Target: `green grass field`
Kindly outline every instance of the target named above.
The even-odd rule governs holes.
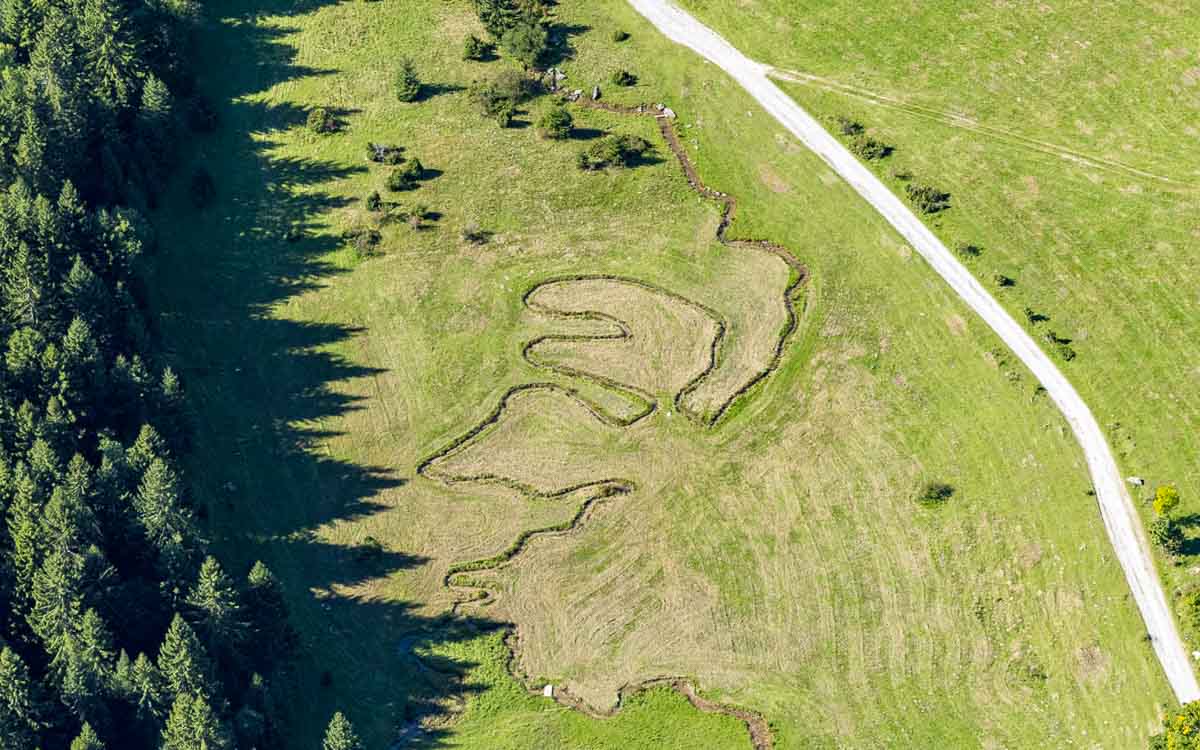
[[[764,713],[780,747],[1137,747],[1170,697],[1105,539],[1080,456],[1056,411],[889,227],[714,69],[661,39],[621,1],[562,2],[555,21],[574,51],[563,64],[572,87],[604,86],[607,100],[667,103],[681,115],[677,128],[705,183],[741,198],[732,236],[779,241],[809,266],[802,319],[777,371],[708,430],[664,409],[629,429],[607,434],[553,406],[512,427],[510,440],[476,459],[514,478],[545,478],[546,460],[583,479],[610,468],[637,482],[637,491],[602,502],[574,534],[538,538],[508,566],[474,574],[496,592],[494,603],[446,615],[457,594],[442,585],[451,565],[500,553],[524,530],[561,524],[575,513],[579,498],[533,499],[501,487],[444,483],[416,473],[417,464],[488,416],[509,387],[547,379],[570,386],[574,379],[534,368],[520,356],[522,343],[550,330],[521,303],[524,292],[551,277],[609,273],[638,279],[711,306],[732,321],[733,341],[749,341],[757,285],[779,286],[714,238],[719,208],[693,193],[650,119],[575,109],[583,138],[602,131],[640,134],[659,147],[649,165],[590,175],[573,166],[581,141],[540,141],[528,126],[502,130],[476,113],[463,88],[509,63],[460,61],[461,39],[477,25],[466,2],[213,3],[201,39],[205,90],[221,103],[222,129],[196,142],[190,158],[218,175],[218,202],[197,213],[179,184],[156,219],[162,241],[151,282],[161,333],[174,351],[200,418],[191,474],[213,538],[233,562],[265,558],[287,585],[306,654],[297,675],[294,744],[313,746],[334,708],[344,709],[374,748],[403,737],[412,747],[748,747],[746,728],[730,717],[703,713],[662,688],[635,696],[613,718],[595,719],[529,693],[508,673],[504,623],[517,624],[517,667],[535,683],[553,680],[601,711],[612,707],[622,686],[665,674],[693,677],[705,695]],[[365,218],[362,200],[387,174],[362,156],[366,141],[401,143],[431,171],[420,190],[389,197],[438,214],[425,230],[385,226],[378,256],[361,260],[340,236]],[[398,54],[411,55],[431,90],[425,101],[401,105],[390,93]],[[1051,296],[1054,325],[1077,335],[1082,373],[1102,332],[1069,327],[1066,301]],[[958,490],[946,507],[927,511],[913,501],[926,480],[947,480]],[[339,134],[318,137],[303,128],[308,109],[331,107],[345,125]],[[635,71],[641,83],[625,91],[606,83],[617,67]],[[482,247],[459,238],[470,222],[493,233]],[[379,554],[361,552],[370,537],[383,544]],[[610,40],[618,27],[633,35],[619,46]],[[1020,296],[1035,284],[1018,271]]]
[[[946,243],[973,242],[985,251],[969,265],[986,281],[999,271],[1018,282],[999,297],[1020,320],[1026,307],[1050,318],[1032,327],[1071,338],[1079,356],[1064,368],[1108,431],[1126,474],[1147,479],[1146,498],[1157,484],[1177,484],[1183,498],[1179,515],[1193,538],[1200,501],[1200,370],[1188,359],[1200,330],[1200,309],[1194,304],[1193,253],[1200,235],[1200,50],[1195,43],[1200,23],[1188,3],[1168,2],[1150,8],[1063,0],[1028,5],[849,3],[801,4],[762,0],[750,4],[689,0],[683,3],[756,59],[819,76],[822,81],[782,84],[806,109],[829,120],[846,115],[867,124],[874,137],[898,148],[893,157],[877,163],[879,173],[900,189],[893,173],[907,171],[952,193],[954,207],[933,226]],[[1177,594],[1195,588],[1194,560],[1200,546],[1190,540],[1180,558],[1160,564],[1169,591]],[[1185,637],[1200,647],[1200,634],[1185,615]],[[1062,158],[1066,148],[1083,159]]]

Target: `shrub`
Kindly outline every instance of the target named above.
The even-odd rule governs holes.
[[[335,117],[326,109],[321,106],[310,111],[307,117],[306,126],[311,132],[322,135],[332,133],[337,130],[337,122]]]
[[[1071,361],[1075,359],[1078,353],[1070,346],[1066,344],[1060,344],[1056,347],[1059,355],[1064,361]]]
[[[630,34],[623,30],[615,30],[612,35],[612,41],[616,43],[620,43],[625,41],[630,38]]]
[[[619,167],[627,167],[633,165],[653,148],[649,142],[637,136],[629,135],[610,135],[596,141],[578,154],[577,165],[582,169],[592,171],[599,170],[610,166]]]
[[[410,58],[401,58],[394,80],[394,90],[398,100],[402,102],[414,102],[419,98],[422,90],[422,84]]]
[[[481,39],[474,35],[469,35],[464,41],[463,60],[483,61],[490,57],[493,48],[491,44]]]
[[[507,70],[490,81],[472,84],[470,95],[480,110],[483,116],[496,121],[503,127],[510,125],[516,113],[517,106],[535,96],[539,91],[537,82],[514,70]]]
[[[210,172],[204,166],[197,166],[193,172],[189,185],[189,195],[194,205],[198,208],[204,208],[211,204],[216,196],[215,182]]]
[[[1183,595],[1180,600],[1180,610],[1181,618],[1194,629],[1200,630],[1200,588],[1194,588]]]
[[[357,227],[343,233],[343,238],[349,241],[356,257],[363,258],[373,255],[376,247],[382,239],[381,232],[373,227]]]
[[[555,106],[544,113],[538,122],[538,130],[544,137],[559,140],[569,137],[573,128],[573,117],[564,107]]]
[[[414,231],[424,228],[424,221],[429,212],[428,206],[421,204],[415,204],[402,213],[406,222]]]
[[[366,147],[366,153],[368,161],[389,165],[399,165],[405,161],[404,152],[404,147],[391,145],[368,143]]]
[[[849,148],[855,155],[864,160],[871,161],[876,161],[887,157],[893,152],[893,148],[877,140],[864,135],[858,135],[851,140]]]
[[[1030,325],[1035,325],[1050,320],[1049,316],[1036,311],[1030,307],[1026,306],[1023,311]]]
[[[1184,542],[1183,532],[1177,523],[1168,516],[1159,516],[1152,521],[1147,529],[1151,541],[1162,550],[1170,555],[1176,555],[1182,550]]]
[[[858,136],[864,132],[864,126],[857,121],[847,117],[839,115],[836,119],[838,130],[841,135],[848,137]]]
[[[929,215],[935,214],[950,207],[950,194],[929,185],[921,184],[910,184],[905,186],[905,191],[909,199],[920,212]]]
[[[412,190],[419,186],[419,182],[425,171],[420,161],[414,158],[406,162],[392,171],[387,178],[387,188],[395,192]]]
[[[1169,516],[1173,510],[1177,507],[1180,501],[1180,495],[1178,489],[1173,485],[1161,485],[1156,490],[1153,508],[1156,515],[1161,516]]]
[[[917,502],[926,507],[934,507],[942,504],[952,497],[955,491],[953,487],[947,483],[934,481],[926,484],[917,498]]]
[[[365,201],[365,207],[372,212],[378,212],[382,207],[382,199],[380,194],[378,191],[374,191],[368,195]]]
[[[1009,288],[1016,285],[1015,279],[1000,273],[993,274],[993,280],[996,285],[1001,288]]]
[[[461,236],[464,241],[474,245],[481,245],[486,244],[490,236],[490,232],[481,228],[476,222],[471,221],[464,226],[461,232]]]
[[[636,76],[630,72],[622,69],[613,73],[611,77],[612,82],[616,85],[628,87],[636,85],[638,80]]]
[[[964,242],[956,243],[955,251],[960,257],[967,258],[976,258],[981,256],[982,252],[982,248],[976,245]]]
[[[500,46],[508,56],[521,63],[525,69],[536,68],[548,49],[548,32],[542,24],[534,20],[529,20],[519,23],[504,33],[500,39]]]

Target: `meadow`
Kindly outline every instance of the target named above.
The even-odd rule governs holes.
[[[790,279],[783,263],[716,240],[722,206],[695,193],[652,119],[577,107],[574,140],[540,140],[530,125],[551,102],[534,100],[508,129],[479,116],[467,89],[513,63],[462,61],[462,39],[480,28],[467,3],[218,1],[210,5],[200,41],[206,93],[219,103],[220,130],[194,143],[187,166],[204,164],[217,180],[216,202],[197,212],[181,183],[164,196],[150,294],[199,418],[190,474],[211,538],[231,562],[264,558],[285,584],[305,648],[295,684],[295,745],[313,745],[333,710],[344,709],[373,748],[401,740],[414,747],[748,747],[740,720],[697,710],[673,690],[623,690],[660,675],[692,678],[704,697],[763,714],[779,747],[1040,747],[1071,742],[1120,749],[1143,743],[1169,696],[1104,535],[1080,456],[1055,409],[888,226],[716,71],[663,40],[621,1],[561,2],[554,18],[567,84],[624,104],[665,102],[680,115],[674,127],[705,184],[740,199],[729,239],[771,239],[808,268],[777,368],[709,424],[684,412],[708,413],[767,361],[786,317],[779,295]],[[579,373],[604,376],[659,407],[627,426],[599,424],[580,401],[538,392],[428,474],[417,469],[484,421],[513,387],[544,382],[579,391],[605,415],[622,411],[612,388]],[[389,223],[369,256],[343,238],[367,218],[363,200],[374,190],[404,206],[426,206],[424,228]],[[642,136],[656,149],[632,168],[580,172],[574,155],[604,131]],[[532,528],[565,529],[587,501],[573,485],[617,476],[637,486],[596,502],[570,530],[530,537],[518,556],[445,584],[464,563],[496,557]],[[427,168],[417,191],[389,193],[384,169],[363,158],[367,142],[401,144]],[[634,332],[631,340],[530,342],[544,336],[611,334],[612,321],[547,317],[534,308],[607,315]],[[714,317],[676,299],[710,310],[729,330],[714,377],[677,400],[703,365]],[[420,102],[397,102],[390,84],[401,54],[411,57],[427,86]],[[1098,359],[1100,329],[1081,336],[1056,296],[1053,323],[1078,338],[1080,372]],[[611,282],[557,291],[546,282],[578,276],[627,278],[670,295]],[[914,502],[926,481],[949,482],[955,494],[938,509]],[[579,699],[597,718],[529,692],[547,682]],[[316,106],[334,113],[340,132],[318,136],[304,126]],[[608,82],[618,68],[636,72],[638,85],[622,89]],[[476,225],[489,235],[484,245],[463,238]],[[1137,430],[1138,455],[1156,446]],[[1014,270],[1023,296],[1035,282]],[[489,475],[508,482],[445,481]],[[967,212],[957,203],[941,229]]]
[[[1193,252],[1200,237],[1200,128],[1200,51],[1195,42],[1200,23],[1187,3],[1162,3],[1146,10],[1118,3],[1082,3],[1065,0],[1029,5],[842,3],[802,4],[768,1],[736,4],[737,24],[727,22],[734,3],[685,0],[685,4],[755,58],[779,67],[779,82],[800,104],[835,127],[839,117],[862,122],[870,136],[897,149],[874,167],[899,193],[905,184],[896,175],[910,174],[952,194],[952,208],[936,218],[933,229],[950,245],[973,244],[983,252],[967,262],[985,282],[1003,274],[1017,282],[999,296],[1017,319],[1027,319],[1037,338],[1070,339],[1077,356],[1065,370],[1105,427],[1126,475],[1144,478],[1144,521],[1154,519],[1150,504],[1156,485],[1176,485],[1182,500],[1176,515],[1187,536],[1181,554],[1159,558],[1168,593],[1176,597],[1185,637],[1195,648],[1200,636],[1185,596],[1195,588],[1195,516],[1200,500],[1200,371],[1189,360],[1200,326],[1195,297]]]

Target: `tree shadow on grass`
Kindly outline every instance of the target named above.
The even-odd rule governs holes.
[[[256,18],[307,12],[321,3],[265,0],[238,3],[222,0],[208,7],[212,19],[199,29],[199,89],[218,104],[221,126],[214,134],[194,137],[179,174],[187,176],[191,164],[204,163],[219,183],[216,202],[203,213],[191,208],[185,186],[175,186],[152,217],[159,230],[160,246],[147,271],[147,286],[157,331],[171,362],[184,379],[197,427],[186,473],[213,546],[231,572],[242,575],[257,558],[266,561],[283,583],[301,639],[290,718],[295,731],[287,746],[315,747],[333,710],[345,710],[372,747],[387,747],[402,732],[423,743],[440,743],[439,730],[415,732],[413,723],[448,711],[474,690],[466,681],[472,663],[414,656],[413,643],[427,649],[471,638],[504,626],[480,617],[430,617],[383,593],[391,576],[429,561],[406,551],[331,544],[321,530],[393,510],[380,498],[408,480],[389,467],[358,464],[327,453],[334,419],[367,406],[340,385],[382,373],[339,355],[337,348],[366,333],[360,326],[290,320],[280,312],[299,296],[328,284],[341,270],[325,259],[341,243],[325,226],[329,214],[351,202],[316,187],[362,172],[367,167],[277,155],[277,134],[305,123],[305,108],[267,103],[262,95],[278,84],[330,73],[297,64],[294,49],[282,41],[295,29],[256,26]],[[423,180],[441,174],[428,169]]]

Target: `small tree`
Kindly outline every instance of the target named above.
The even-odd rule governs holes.
[[[613,42],[618,43],[624,42],[630,38],[630,34],[623,30],[615,30],[612,35]]]
[[[860,135],[853,138],[850,142],[850,150],[857,156],[866,161],[877,161],[890,156],[893,151],[892,147],[868,136]]]
[[[485,60],[491,55],[492,49],[492,45],[474,35],[469,35],[464,41],[463,60],[481,61]]]
[[[323,750],[363,750],[363,746],[351,723],[342,712],[338,711],[334,714],[326,732],[323,743]]]
[[[319,135],[324,135],[336,132],[337,128],[337,120],[326,108],[318,107],[309,112],[306,121],[306,127],[312,132]]]
[[[1161,485],[1156,489],[1155,498],[1153,502],[1153,508],[1156,515],[1161,517],[1170,516],[1173,510],[1179,505],[1180,497],[1178,490],[1174,485]]]
[[[860,135],[865,131],[864,126],[857,121],[847,117],[839,115],[836,119],[838,130],[843,136],[851,137]]]
[[[564,107],[555,106],[545,112],[539,120],[537,128],[540,134],[547,138],[558,140],[569,138],[573,128],[573,117]]]
[[[612,82],[616,85],[627,87],[636,85],[638,79],[636,75],[626,70],[622,69],[614,72],[611,77]]]
[[[394,83],[394,90],[398,100],[402,102],[414,102],[419,98],[422,90],[422,84],[411,59],[407,58],[402,58],[396,73]]]
[[[910,184],[905,186],[905,191],[909,199],[918,210],[924,214],[931,215],[938,213],[950,207],[950,194],[927,184]]]
[[[543,25],[533,20],[528,20],[518,24],[504,33],[500,40],[500,44],[505,53],[515,60],[521,63],[525,69],[536,68],[547,51],[548,47],[548,33]]]
[[[377,212],[382,208],[382,199],[378,191],[374,191],[365,198],[365,206],[369,212]]]
[[[1152,521],[1147,530],[1152,542],[1169,555],[1176,555],[1181,551],[1185,540],[1181,528],[1168,516],[1159,516]]]
[[[956,253],[961,257],[966,258],[978,258],[982,253],[982,248],[970,243],[960,242],[956,244],[955,249]]]
[[[387,189],[396,192],[412,190],[419,186],[419,181],[425,172],[420,160],[414,158],[406,162],[392,171],[387,178]]]

